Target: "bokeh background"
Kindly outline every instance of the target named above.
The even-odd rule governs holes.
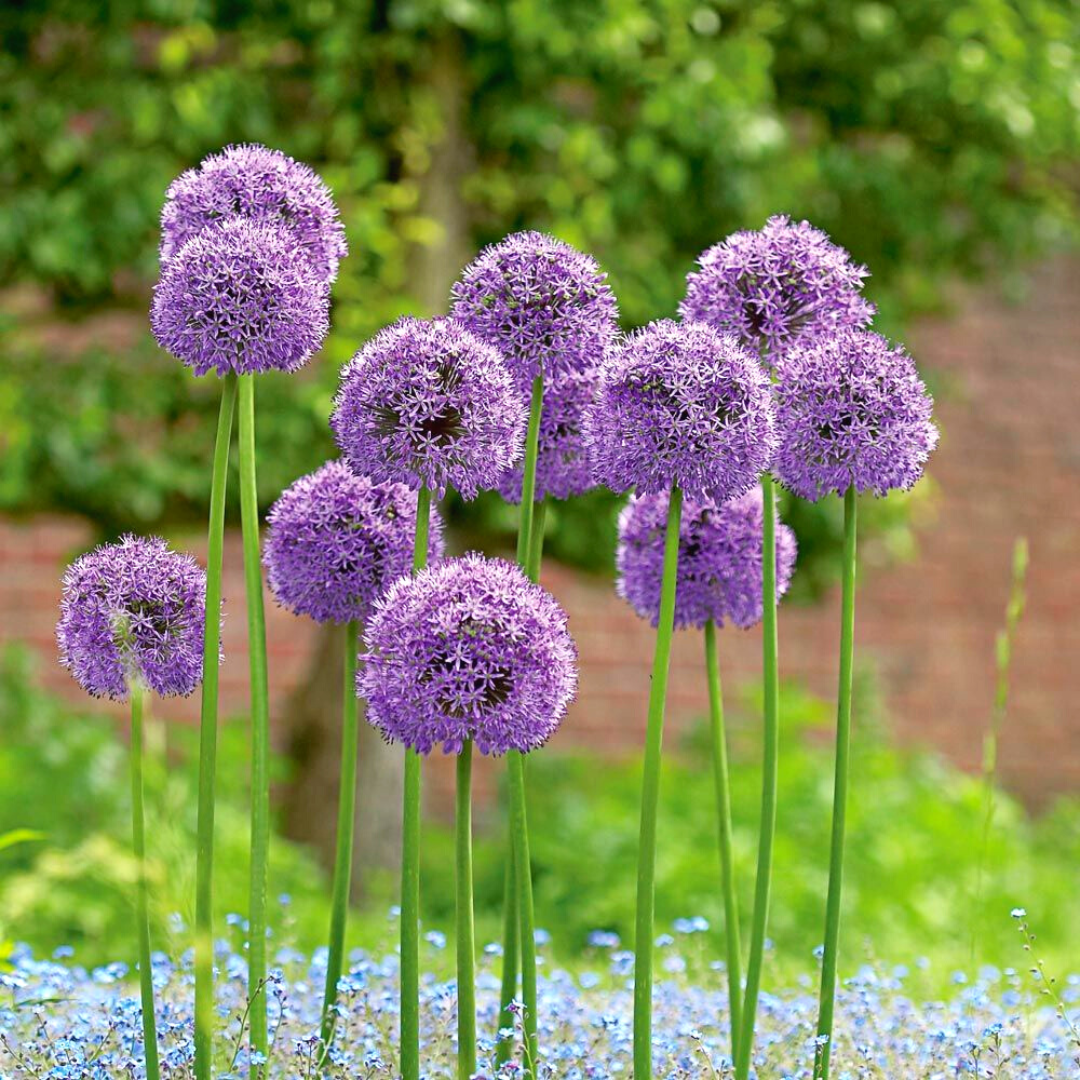
[[[1025,905],[1049,956],[1068,962],[1080,911],[1075,869],[1080,861],[1080,410],[1077,221],[1080,78],[1078,10],[1067,0],[772,0],[446,0],[66,2],[6,5],[0,16],[0,640],[0,936],[46,950],[69,944],[88,963],[125,951],[130,882],[121,715],[84,697],[56,663],[52,633],[62,566],[93,543],[127,530],[157,531],[201,554],[217,381],[195,379],[153,344],[147,323],[163,191],[177,173],[228,142],[262,141],[315,165],[336,192],[352,247],[334,290],[334,332],[318,359],[300,375],[260,380],[259,482],[264,509],[286,484],[333,453],[326,422],[339,367],[369,335],[399,314],[444,312],[450,283],[481,246],[517,228],[544,228],[596,255],[610,274],[626,329],[673,312],[696,254],[734,229],[759,227],[772,212],[809,218],[870,267],[879,328],[907,341],[936,397],[943,438],[927,479],[911,496],[864,502],[858,630],[858,705],[848,905],[849,965],[869,955],[912,964],[926,953],[932,982],[979,963],[1025,964],[1007,912]],[[580,697],[562,733],[532,768],[539,918],[562,957],[574,957],[592,929],[629,930],[650,632],[612,594],[615,497],[600,492],[549,514],[547,583],[568,609],[584,662]],[[784,505],[800,540],[799,568],[781,617],[784,744],[772,963],[807,970],[822,931],[829,806],[840,506]],[[335,797],[338,640],[275,610],[269,628],[278,785],[272,888],[285,895],[278,933],[306,947],[321,940]],[[658,900],[660,918],[705,914],[720,929],[700,639],[683,633],[675,651]],[[160,710],[152,776],[158,942],[183,947],[192,894],[194,700]],[[239,542],[227,542],[220,906],[242,915],[246,885],[246,668]],[[385,932],[398,839],[396,758],[371,737],[362,746],[355,939],[366,944]],[[748,912],[756,832],[759,638],[728,629],[720,640],[734,740],[737,855]],[[447,925],[452,897],[447,818],[450,770],[436,760],[428,770],[424,900],[431,926]],[[477,866],[481,933],[493,934],[501,885],[499,769],[481,772]],[[508,549],[517,516],[494,497],[446,505],[454,548]],[[1010,596],[1027,601],[1006,657],[997,644]],[[985,745],[998,729],[994,792]],[[1030,545],[1027,570],[1013,565],[1018,537]]]

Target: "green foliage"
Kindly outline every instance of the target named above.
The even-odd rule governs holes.
[[[0,183],[0,282],[46,289],[54,304],[41,317],[10,303],[7,353],[18,358],[0,392],[0,509],[76,508],[112,531],[201,512],[214,393],[181,373],[146,341],[144,308],[156,270],[157,218],[165,186],[177,172],[229,141],[262,140],[319,166],[340,200],[352,249],[336,286],[335,329],[316,373],[278,385],[260,383],[262,499],[331,451],[324,423],[338,365],[374,330],[397,315],[430,305],[471,250],[517,227],[544,227],[597,254],[610,273],[628,327],[673,311],[694,256],[711,241],[781,210],[813,219],[874,270],[870,291],[892,332],[912,310],[940,307],[944,281],[1033,254],[1075,227],[1074,196],[1067,165],[1076,149],[1076,11],[1066,0],[915,0],[903,4],[815,0],[616,0],[594,5],[562,0],[392,0],[349,5],[321,2],[113,5],[70,2],[10,7],[0,18]],[[560,509],[550,548],[562,558],[603,569],[610,548],[612,499],[601,496]],[[803,540],[804,584],[828,579],[836,527],[832,509],[800,507],[793,520]],[[78,319],[104,306],[137,330],[137,341],[87,353],[77,326],[56,325],[61,310]],[[496,543],[508,536],[513,520],[494,500],[453,508],[463,534]],[[908,543],[893,502],[878,531],[885,548]],[[450,247],[435,270],[421,264],[445,240]]]
[[[36,689],[26,653],[8,649],[0,663],[0,784],[6,796],[0,802],[0,835],[31,828],[38,839],[0,850],[0,938],[28,941],[39,951],[72,945],[81,963],[101,963],[131,954],[131,924],[136,865],[131,852],[127,753],[111,718],[81,710]],[[147,837],[155,947],[177,956],[191,943],[186,928],[193,923],[196,753],[194,731],[178,728],[167,733],[162,723],[149,717],[146,780]],[[246,779],[248,775],[246,725],[225,724],[220,747],[215,890],[218,925],[224,936],[226,914],[247,910],[249,825]],[[270,873],[276,895],[284,893],[294,898],[276,926],[312,947],[322,940],[329,916],[328,883],[309,852],[279,838],[272,846]]]
[[[1037,820],[1000,793],[984,859],[982,784],[925,753],[891,749],[875,719],[881,716],[872,681],[864,677],[856,685],[856,716],[844,915],[845,970],[872,954],[889,963],[931,957],[927,993],[943,987],[951,972],[977,963],[1020,964],[1010,909],[1023,906],[1040,933],[1040,949],[1050,966],[1065,969],[1080,909],[1074,874],[1080,851],[1080,806],[1065,802]],[[41,953],[70,944],[83,964],[110,961],[130,954],[131,897],[135,868],[130,851],[127,756],[112,719],[78,709],[36,689],[25,651],[8,650],[0,664],[0,837],[34,832],[0,850],[0,966],[7,939],[26,941]],[[593,929],[614,929],[631,945],[641,762],[601,762],[588,755],[542,754],[529,762],[538,923],[553,932],[556,954],[572,963]],[[826,703],[785,685],[775,892],[770,931],[776,946],[774,964],[805,971],[823,932],[832,759],[825,739],[833,717]],[[708,948],[720,955],[722,923],[712,783],[703,731],[669,749],[662,785],[656,924],[662,929],[680,916],[704,915],[712,922]],[[176,955],[188,946],[194,888],[195,732],[178,726],[169,732],[151,721],[148,727],[147,806],[155,946]],[[225,915],[246,911],[249,838],[246,723],[224,724],[220,751],[215,892],[219,933],[242,942],[242,929],[227,926]],[[329,914],[329,882],[306,849],[275,836],[270,871],[273,894],[292,898],[272,919],[277,940],[309,950],[324,943]],[[760,704],[756,691],[728,702],[733,738],[732,797],[741,912],[750,916],[759,797],[758,734]],[[449,931],[453,924],[453,841],[451,829],[429,821],[422,839],[425,925]],[[504,838],[501,830],[476,836],[475,859],[478,941],[498,940],[502,897]],[[350,917],[350,943],[388,948],[387,913],[396,885],[390,879],[373,881],[365,907]],[[278,761],[277,780],[288,781]]]
[[[213,445],[221,388],[218,378],[193,379],[161,353],[144,346],[119,355],[97,349],[64,367],[62,378],[46,378],[43,354],[13,350],[6,371],[0,374],[0,410],[34,419],[32,424],[11,426],[7,438],[9,452],[0,463],[0,508],[15,511],[29,507],[51,506],[90,517],[107,533],[150,529],[161,524],[204,522],[209,481],[208,451]],[[262,502],[267,503],[298,475],[316,467],[333,451],[326,420],[331,392],[313,380],[270,373],[259,380],[259,480]],[[235,519],[239,515],[239,489],[235,448],[228,494]]]
[[[1080,804],[1064,802],[1045,818],[1030,819],[1016,802],[1001,794],[984,862],[982,783],[926,752],[896,750],[868,719],[881,715],[866,677],[857,683],[844,899],[842,971],[852,971],[868,957],[910,964],[929,957],[928,994],[944,986],[952,972],[987,963],[1019,967],[1022,959],[1010,910],[1022,905],[1040,930],[1040,947],[1055,967],[1067,967],[1080,909],[1074,871],[1080,855]],[[613,929],[632,948],[641,769],[639,759],[615,763],[586,755],[542,754],[529,763],[538,924],[551,930],[555,948],[566,955],[582,950],[592,929]],[[782,692],[783,733],[770,938],[775,942],[774,964],[801,972],[813,966],[812,950],[823,940],[832,784],[832,750],[824,735],[834,722],[829,705],[788,685]],[[722,956],[723,914],[712,775],[704,729],[668,753],[662,783],[656,901],[658,933],[678,918],[703,914],[711,922],[710,950]],[[752,906],[759,806],[759,703],[745,696],[728,703],[733,731],[732,799],[735,856],[744,941]],[[501,869],[490,839],[477,845],[477,900],[490,922],[501,898]],[[448,836],[424,868],[427,893],[452,897]]]

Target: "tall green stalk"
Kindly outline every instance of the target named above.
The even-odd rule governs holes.
[[[476,1071],[475,943],[473,892],[471,785],[473,743],[467,739],[457,757],[455,824],[456,850],[456,943],[458,1006],[458,1080],[470,1080]]]
[[[543,404],[543,377],[539,375],[533,381],[526,438],[516,555],[518,563],[533,581],[538,580],[543,538],[544,506],[535,504],[536,469],[540,422]],[[515,862],[517,853],[514,838],[513,814],[511,809],[504,884],[503,961],[499,1019],[499,1030],[513,1028],[515,1021],[511,1006],[517,991],[517,964],[526,962],[520,948],[523,918],[519,900],[522,886]],[[503,1064],[511,1058],[513,1047],[512,1039],[497,1043],[496,1064]],[[508,774],[511,790],[513,786],[513,763],[508,760]],[[535,544],[533,539],[534,530],[541,534]],[[522,786],[524,794],[524,766],[522,762]],[[531,898],[531,877],[528,886]]]
[[[137,865],[136,913],[145,1063],[147,1080],[159,1080],[160,1075],[155,1016],[154,993],[150,941],[148,889],[145,844],[143,762],[144,749],[143,722],[145,691],[141,686],[131,686],[131,781],[133,850]]]
[[[212,1051],[214,1010],[213,967],[212,887],[216,775],[222,560],[225,507],[229,455],[237,393],[237,376],[231,373],[224,378],[212,467],[209,516],[200,726],[195,917],[195,1080],[210,1080],[212,1073]]]
[[[403,823],[401,883],[400,974],[400,1061],[402,1080],[419,1080],[419,959],[421,760],[415,750],[406,747],[404,768]],[[424,569],[428,561],[431,496],[429,488],[421,487],[418,494],[413,560],[414,572]]]
[[[846,818],[849,774],[856,570],[857,501],[855,487],[847,488],[844,499],[844,535],[842,559],[842,602],[835,773],[829,880],[818,1023],[818,1048],[815,1058],[814,1080],[827,1080],[831,1053],[837,969]]]
[[[503,954],[498,1031],[513,1029],[515,1017],[510,1007],[517,994],[519,963],[518,931],[520,921],[517,902],[517,885],[513,847],[513,826],[508,822],[507,833],[507,851],[505,861],[503,926],[502,945]],[[498,1040],[496,1051],[496,1065],[500,1066],[509,1061],[513,1052],[514,1042],[512,1037]]]
[[[259,532],[260,526],[257,498],[255,451],[255,375],[247,374],[239,377],[239,453],[242,541],[247,610],[251,720],[251,859],[250,870],[248,983],[250,1038],[252,1049],[265,1059],[269,1052],[266,985],[267,969],[267,903],[270,805],[269,780],[269,705],[263,584]]]
[[[516,880],[513,853],[513,831],[508,828],[507,849],[504,888],[503,961],[500,1001],[499,1030],[510,1029],[514,1026],[514,1017],[509,1006],[517,993],[518,971],[518,930],[519,916],[517,898],[518,885]],[[538,580],[542,558],[546,510],[546,500],[535,502],[527,562],[527,574],[534,582]],[[504,1039],[498,1042],[496,1050],[496,1066],[502,1065],[511,1059],[513,1047],[513,1039]]]
[[[725,915],[725,930],[731,1034],[732,1060],[736,1059],[742,1012],[741,955],[737,897],[735,884],[727,748],[717,650],[715,622],[711,618],[705,623],[704,637],[710,708],[710,731],[715,783],[722,885]]]
[[[652,1001],[656,842],[664,714],[674,622],[682,496],[679,487],[673,487],[670,494],[665,540],[660,603],[650,690],[643,783],[638,861],[634,999],[634,1080],[650,1080],[652,1073]]]
[[[533,382],[528,419],[523,467],[521,500],[516,552],[517,562],[527,573],[529,568],[529,556],[534,521],[536,477],[540,423],[543,405],[543,379],[538,375]]]
[[[528,555],[526,567],[526,573],[532,581],[538,582],[542,560],[547,511],[547,503],[544,498],[535,502]]]
[[[1012,584],[1005,614],[1005,624],[997,633],[995,643],[996,686],[991,722],[983,742],[983,769],[984,809],[981,840],[976,870],[970,953],[972,965],[974,969],[984,917],[983,885],[996,807],[998,749],[1009,701],[1011,665],[1016,634],[1026,603],[1026,577],[1029,558],[1027,540],[1022,536],[1015,539],[1012,558]]]
[[[748,1080],[767,928],[771,886],[772,855],[775,832],[778,776],[779,712],[778,647],[776,601],[776,520],[774,482],[767,473],[761,480],[763,500],[763,549],[762,553],[764,725],[762,792],[757,871],[741,1030],[737,1046],[735,1080]]]
[[[332,891],[332,903],[326,979],[321,1022],[322,1053],[325,1058],[330,1046],[336,1021],[335,1007],[343,966],[345,929],[349,902],[354,841],[358,738],[358,705],[356,693],[358,642],[358,623],[353,619],[345,626],[341,759],[335,860]]]
[[[538,1057],[535,923],[527,819],[524,754],[513,749],[508,754],[511,820],[519,918],[519,928],[525,1056],[525,1076],[534,1077]]]

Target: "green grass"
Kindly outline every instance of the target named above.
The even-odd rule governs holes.
[[[1075,866],[1080,865],[1080,804],[1065,801],[1037,819],[999,793],[981,887],[978,881],[985,801],[981,780],[962,774],[931,753],[896,750],[882,729],[871,685],[864,677],[857,688],[841,973],[849,972],[866,957],[909,964],[927,995],[945,991],[953,972],[984,964],[1026,967],[1010,909],[1025,907],[1050,970],[1074,970],[1076,956],[1069,951],[1080,916]],[[40,834],[0,848],[0,939],[27,941],[41,953],[69,944],[86,964],[127,957],[131,950],[129,897],[135,870],[129,849],[125,750],[110,720],[40,692],[25,652],[11,649],[0,666],[0,836],[25,828]],[[611,929],[631,943],[641,761],[547,754],[534,755],[529,765],[538,924],[553,934],[552,950],[561,962],[574,965],[592,929]],[[789,979],[814,968],[813,950],[823,937],[831,779],[831,707],[788,685],[783,690],[783,730],[769,980]],[[713,929],[696,943],[704,962],[722,955],[722,907],[705,727],[681,744],[671,741],[662,779],[657,877],[657,931],[662,932],[679,916],[705,915]],[[190,943],[184,926],[191,925],[194,887],[195,733],[176,726],[170,733],[170,769],[163,769],[161,728],[153,733],[147,781],[155,947],[177,954]],[[224,916],[246,911],[248,834],[246,723],[231,721],[222,726],[215,919],[221,936],[242,934]],[[277,940],[307,950],[324,943],[329,916],[329,878],[306,848],[276,837],[271,847],[271,900],[288,893],[290,903],[273,911]],[[758,701],[732,695],[732,807],[741,910],[750,912],[759,796]],[[453,925],[453,837],[448,825],[428,821],[423,838],[423,895],[425,924],[450,933]],[[477,943],[498,940],[502,884],[502,830],[476,837]],[[372,877],[366,907],[350,916],[348,944],[390,951],[396,931],[387,914],[396,892],[396,874]],[[441,963],[453,954],[430,949],[425,964]],[[283,763],[276,762],[276,780],[288,780]]]
[[[897,749],[881,728],[865,720],[882,715],[866,676],[858,682],[842,935],[842,975],[869,958],[917,966],[927,994],[944,988],[957,970],[971,971],[982,964],[1023,967],[1026,961],[1009,911],[1023,906],[1039,932],[1042,954],[1055,970],[1073,970],[1075,931],[1080,915],[1075,866],[1080,865],[1080,803],[1065,801],[1036,819],[1006,794],[999,792],[989,844],[982,855],[985,794],[981,778],[965,775],[931,752]],[[612,929],[631,943],[641,769],[638,759],[614,763],[586,755],[570,757],[544,754],[530,762],[531,820],[536,822],[534,852],[538,924],[552,932],[555,952],[568,957],[584,949],[590,929]],[[831,706],[788,685],[784,689],[774,894],[768,937],[776,944],[769,962],[792,978],[816,966],[812,950],[823,941],[832,783]],[[722,955],[722,902],[719,875],[717,845],[709,758],[703,726],[666,758],[662,783],[657,888],[657,932],[679,917],[704,915],[712,925],[708,944],[714,958]],[[730,705],[733,730],[732,801],[740,909],[746,919],[751,911],[760,774],[757,752],[758,702],[746,696]],[[428,897],[450,897],[449,834],[429,832],[425,879]],[[495,910],[502,879],[489,841],[476,847],[477,900],[482,912]],[[450,913],[440,908],[433,913],[445,926]]]

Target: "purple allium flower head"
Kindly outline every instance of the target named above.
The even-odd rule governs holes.
[[[868,270],[852,262],[849,254],[808,222],[793,223],[784,215],[772,216],[761,231],[739,231],[705,251],[698,259],[698,268],[687,276],[687,293],[679,308],[682,319],[703,321],[724,333],[732,333],[753,349],[764,349],[774,358],[798,340],[816,338],[867,325],[875,312],[874,306],[859,294]]]
[[[520,392],[527,397],[535,377],[542,373],[549,378],[563,372],[587,369],[597,365],[617,337],[617,305],[604,273],[593,258],[552,237],[537,231],[515,233],[484,250],[465,270],[452,290],[452,314],[479,337],[496,346],[505,357]]]
[[[539,432],[535,497],[538,501],[548,496],[563,500],[585,493],[593,487],[592,469],[583,429],[585,412],[594,398],[599,378],[599,369],[566,372],[557,376],[545,386]],[[498,489],[505,500],[520,503],[524,468],[520,462],[504,475]]]
[[[832,491],[842,495],[852,484],[860,492],[870,490],[882,496],[893,488],[908,489],[921,477],[924,465],[937,442],[938,432],[931,419],[933,403],[908,353],[874,332],[857,331],[791,350],[779,365],[775,394],[782,437],[775,464],[776,475],[793,493],[813,501]]]
[[[586,439],[592,455],[595,478],[617,492],[635,488],[639,494],[667,492],[675,484],[689,497],[721,502],[747,491],[770,465],[777,440],[769,380],[754,356],[731,336],[723,337],[707,325],[660,320],[632,333],[605,363],[597,396],[586,415]]]
[[[200,376],[214,370],[219,375],[256,373],[274,369],[292,372],[305,364],[322,343],[329,328],[329,286],[320,281],[287,232],[276,227],[236,219],[203,231],[192,239],[164,267],[153,296],[150,323],[157,341]]]
[[[221,222],[240,218],[286,229],[296,248],[306,256],[318,280],[329,283],[336,277],[339,260],[347,254],[345,232],[328,187],[311,168],[278,151],[259,145],[233,145],[204,159],[198,167],[184,172],[169,187],[162,213],[161,263],[165,264],[179,252],[190,238]]]
[[[526,417],[525,408],[500,353],[451,319],[402,319],[380,332],[360,350],[343,371],[330,422],[339,446],[352,468],[379,481],[401,481],[414,488],[425,485],[440,496],[452,485],[465,499],[497,486],[504,472],[521,457]]]
[[[723,504],[685,499],[682,510],[676,594],[675,625],[679,627],[701,627],[711,618],[718,626],[728,622],[745,629],[760,621],[762,614],[762,555],[763,504],[760,486]],[[634,496],[620,515],[617,555],[617,591],[642,617],[658,624],[665,535],[669,494]],[[776,534],[777,598],[787,591],[796,558],[796,540],[791,528],[778,522]]]
[[[367,662],[358,676],[358,692],[368,700],[368,720],[387,738],[426,754],[440,743],[446,752],[456,753],[469,738],[483,754],[500,755],[512,749],[527,752],[545,743],[556,730],[576,689],[576,651],[562,610],[551,595],[528,579],[515,564],[475,554],[442,562],[394,583],[378,604],[366,631]]]
[[[162,696],[190,694],[202,680],[206,575],[192,557],[172,551],[161,538],[142,538],[128,535],[116,543],[104,544],[73,562],[65,572],[57,634],[61,663],[68,668],[83,688],[93,695],[125,700],[134,681]]]
[[[395,579],[411,572],[417,503],[417,493],[400,483],[378,483],[354,473],[344,462],[330,461],[311,474],[301,477],[283,492],[269,512],[264,555],[271,590],[281,605],[321,622],[365,621],[377,599]],[[432,505],[429,534],[429,558],[436,559],[442,554],[442,521]]]

